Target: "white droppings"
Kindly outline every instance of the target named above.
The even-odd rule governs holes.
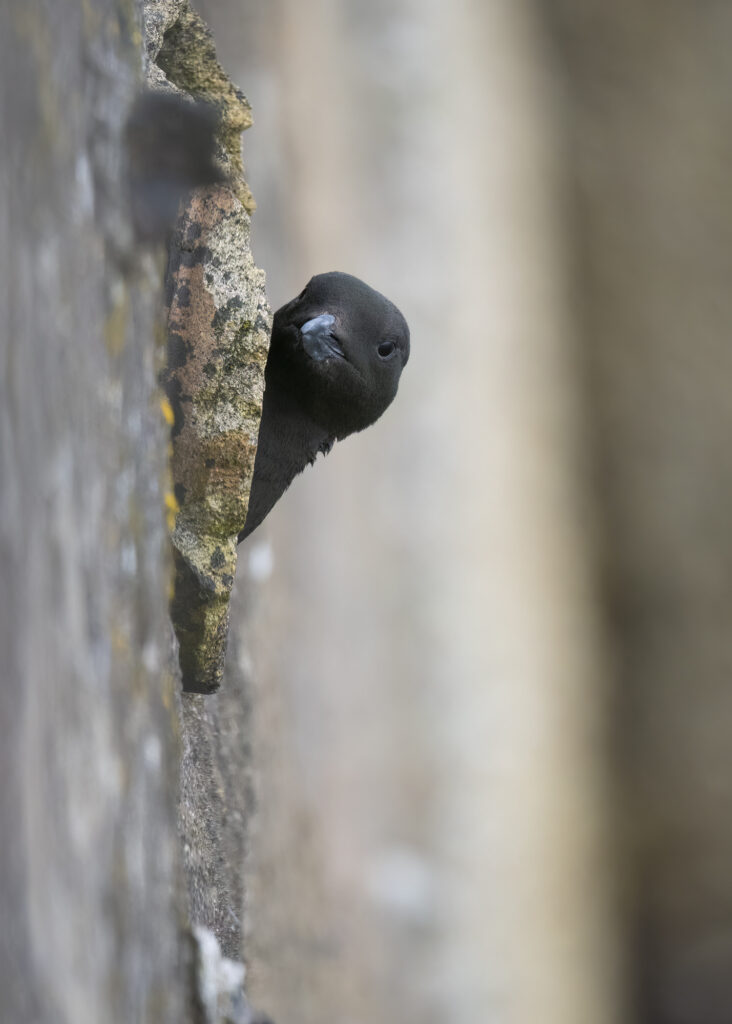
[[[198,947],[198,994],[205,1012],[205,1020],[212,1023],[223,1019],[224,1015],[221,1010],[225,1008],[227,1003],[235,1005],[240,997],[245,978],[245,968],[243,964],[229,959],[223,956],[216,936],[209,929],[195,924],[193,931]]]

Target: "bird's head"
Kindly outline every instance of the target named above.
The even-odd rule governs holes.
[[[359,279],[345,273],[331,272],[314,276],[297,297],[279,309],[274,317],[270,353],[267,366],[267,384],[282,388],[300,405],[306,415],[334,437],[341,439],[374,423],[395,398],[401,372],[409,357],[410,343],[408,326],[403,316],[394,304]]]

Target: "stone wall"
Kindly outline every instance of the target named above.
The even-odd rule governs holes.
[[[232,918],[218,881],[204,896],[183,871],[203,859],[201,829],[212,839],[207,864],[222,863],[213,775],[203,767],[210,752],[198,738],[193,703],[181,705],[177,654],[168,616],[171,576],[167,517],[175,508],[168,462],[170,411],[157,384],[166,356],[163,308],[164,244],[135,237],[125,128],[132,103],[146,81],[160,88],[171,88],[156,58],[164,43],[169,71],[178,56],[199,52],[212,67],[212,42],[183,0],[34,1],[0,10],[0,99],[6,143],[0,165],[0,216],[3,314],[0,335],[0,647],[3,661],[0,694],[0,920],[0,1018],[3,1022],[198,1021],[218,1019],[210,984],[221,956],[205,931],[196,942],[189,921],[210,923],[225,938],[222,920]],[[229,128],[224,115],[222,140],[234,153],[228,169],[240,216],[238,244],[247,253],[248,220],[238,144],[241,121]],[[241,970],[225,963],[221,971],[232,1020],[249,1020],[241,994]],[[252,284],[255,306],[261,301],[263,277],[248,260],[248,278],[233,285],[243,295]],[[242,99],[220,73],[221,110]],[[178,805],[182,755],[184,846],[179,841]],[[235,870],[226,890],[237,905]],[[226,947],[239,956],[241,944],[232,940]],[[194,802],[202,817],[189,825]],[[174,68],[184,90],[186,69]]]

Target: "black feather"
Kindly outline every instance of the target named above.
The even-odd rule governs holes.
[[[351,275],[335,272],[314,276],[300,295],[277,311],[274,317],[270,349],[266,368],[264,402],[247,521],[239,539],[245,538],[260,524],[296,476],[322,452],[329,451],[334,442],[374,424],[395,397],[401,372],[409,357],[410,344],[408,324],[396,306],[378,292]]]

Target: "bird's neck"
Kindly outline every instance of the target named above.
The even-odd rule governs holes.
[[[329,439],[328,431],[304,414],[301,407],[287,392],[270,384],[265,390],[259,440],[263,443],[263,454],[277,471],[280,479],[287,479],[287,484],[308,465],[312,463],[318,453]]]
[[[252,488],[246,525],[242,536],[246,536],[259,525],[296,476],[308,465],[314,461],[319,451],[328,451],[334,441],[326,430],[304,415],[301,409],[289,394],[270,383],[265,390]]]

